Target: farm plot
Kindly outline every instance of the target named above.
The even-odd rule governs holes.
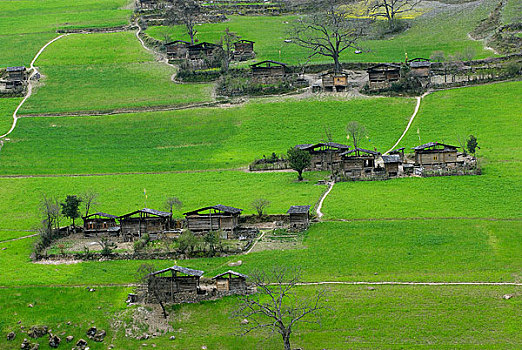
[[[392,38],[377,40],[371,40],[361,41],[360,46],[366,51],[362,54],[356,55],[353,51],[347,52],[342,56],[342,61],[371,62],[383,62],[402,61],[406,52],[409,57],[429,57],[433,51],[443,51],[447,54],[453,54],[472,48],[475,52],[475,58],[483,58],[493,55],[490,51],[484,50],[481,42],[470,41],[467,35],[475,26],[478,21],[486,16],[495,4],[491,1],[485,1],[480,4],[475,2],[462,5],[448,5],[448,9],[426,14],[412,21],[410,29]],[[307,60],[308,52],[294,44],[284,42],[288,37],[287,33],[295,16],[278,16],[274,17],[254,16],[230,16],[230,20],[224,23],[210,24],[204,24],[198,27],[198,38],[202,41],[217,42],[227,27],[232,31],[238,33],[242,38],[255,41],[255,49],[258,61],[268,59],[285,62],[291,64],[303,63]],[[146,32],[157,39],[163,40],[165,32],[175,39],[186,40],[188,37],[181,26],[172,28],[162,27],[149,27]],[[322,56],[316,56],[312,61],[318,63],[331,63]]]
[[[155,61],[153,56],[144,50],[132,32],[72,35],[54,43],[43,53],[37,64],[45,78],[41,81],[44,85],[37,90],[36,94],[29,99],[20,112],[21,114],[36,113],[51,113],[86,111],[104,111],[125,108],[165,105],[180,105],[210,100],[210,84],[176,84],[171,81],[171,77],[175,72],[174,68]]]
[[[322,319],[321,326],[314,324],[304,324],[293,333],[294,346],[318,348],[396,348],[413,347],[428,343],[438,348],[472,347],[514,348],[522,342],[518,328],[520,299],[503,300],[502,295],[508,293],[519,293],[520,287],[461,287],[449,286],[431,287],[423,286],[415,287],[381,286],[369,291],[366,286],[334,286],[329,289],[328,305],[333,311]],[[280,338],[266,333],[257,333],[238,338],[239,320],[231,317],[239,299],[235,297],[229,297],[219,301],[170,307],[173,330],[162,337],[152,338],[146,341],[125,337],[122,328],[112,328],[110,323],[116,316],[122,318],[129,328],[133,326],[145,326],[144,322],[132,321],[134,315],[147,315],[144,310],[137,311],[136,307],[126,308],[123,301],[130,288],[96,288],[96,292],[90,293],[84,288],[20,288],[0,290],[0,301],[6,308],[0,317],[1,331],[5,334],[13,329],[18,333],[16,343],[24,336],[19,329],[18,320],[27,328],[36,324],[46,324],[57,332],[73,335],[77,339],[85,336],[84,331],[93,325],[107,330],[106,342],[110,341],[117,348],[137,348],[146,343],[150,347],[154,344],[159,348],[166,347],[176,349],[199,348],[203,346],[214,349],[242,349],[246,348],[281,349]],[[299,295],[309,295],[318,287],[300,287],[297,291]],[[107,344],[98,344],[91,341],[88,345],[93,349],[105,349]],[[3,336],[0,340],[0,346],[12,345]],[[169,340],[170,335],[175,335],[175,341]],[[54,302],[58,296],[62,302]],[[26,307],[30,302],[34,308]]]
[[[36,0],[0,1],[0,46],[4,49],[0,50],[0,61],[2,66],[16,65],[28,65],[35,54],[45,43],[57,35],[55,31],[61,28],[85,28],[118,26],[127,24],[132,11],[124,8],[129,2],[128,0],[80,0],[73,3],[63,0],[49,0],[44,2]]]
[[[296,144],[319,142],[325,138],[325,131],[329,130],[337,142],[346,142],[345,127],[350,120],[357,120],[367,126],[369,137],[363,144],[367,147],[382,149],[390,147],[401,133],[414,107],[414,99],[378,98],[343,101],[328,100],[282,101],[271,103],[249,103],[242,107],[228,108],[208,108],[177,111],[90,117],[46,118],[22,118],[15,132],[10,136],[12,141],[4,146],[1,157],[0,170],[5,174],[53,174],[143,172],[226,168],[235,168],[247,165],[255,159],[275,152],[280,154]]]

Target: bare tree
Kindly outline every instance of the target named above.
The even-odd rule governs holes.
[[[257,198],[251,203],[251,207],[256,211],[259,217],[262,217],[267,207],[269,207],[271,203],[270,201],[264,198]]]
[[[387,20],[390,27],[394,26],[397,15],[413,10],[422,0],[368,0],[368,13],[371,18],[375,19],[379,18],[383,18]]]
[[[220,42],[224,49],[223,60],[223,68],[225,72],[228,72],[233,53],[233,44],[241,38],[237,33],[233,32],[232,33],[228,27],[225,30]]]
[[[88,216],[91,209],[92,208],[100,204],[97,200],[99,196],[99,193],[98,193],[92,189],[88,189],[82,194],[80,196],[81,201],[84,203],[85,209],[85,215],[83,216]]]
[[[261,271],[255,271],[249,275],[249,282],[258,290],[257,294],[243,296],[234,316],[250,321],[243,325],[241,336],[256,330],[267,329],[274,333],[278,333],[282,336],[285,350],[291,350],[290,336],[298,323],[319,323],[321,313],[329,309],[323,305],[326,293],[324,289],[317,290],[311,297],[299,297],[294,293],[294,289],[301,281],[301,269],[289,268],[275,268],[268,273]]]
[[[48,196],[43,194],[40,201],[40,212],[43,218],[42,222],[46,227],[48,232],[51,232],[53,228],[58,229],[61,222],[59,222],[62,215],[61,212],[61,208],[60,203],[57,198]]]
[[[197,33],[197,31],[195,27],[197,23],[197,20],[201,13],[201,6],[198,1],[192,0],[167,0],[173,5],[169,7],[166,13],[166,24],[170,25],[174,25],[181,24],[185,25],[187,33],[191,39],[191,43],[194,44],[194,38]]]
[[[146,291],[140,289],[143,293],[150,294],[154,299],[160,306],[162,310],[163,316],[167,321],[168,317],[168,314],[166,310],[164,302],[160,296],[159,288],[158,279],[151,274],[156,270],[154,266],[150,264],[143,264],[138,267],[136,275],[138,281],[141,286],[146,286]],[[142,295],[143,299],[147,297],[146,295]]]
[[[366,136],[366,130],[364,126],[358,122],[356,121],[350,121],[347,126],[346,129],[347,135],[349,139],[351,138],[354,148],[358,148],[358,143],[360,139]]]
[[[178,197],[168,197],[165,202],[165,207],[171,214],[173,213],[173,209],[179,210],[181,209],[183,205],[181,201],[180,201]]]
[[[347,6],[341,7],[337,6],[335,0],[329,0],[324,2],[324,7],[322,7],[318,7],[318,12],[301,17],[294,22],[289,33],[292,42],[311,51],[309,58],[318,55],[329,57],[334,60],[334,68],[336,73],[341,72],[340,55],[349,48],[356,48],[356,42],[362,34],[362,29],[361,22],[357,20],[348,18],[352,12]],[[320,11],[321,8],[326,10]]]

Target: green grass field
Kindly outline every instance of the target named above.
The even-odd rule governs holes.
[[[170,80],[175,72],[174,68],[155,61],[153,55],[144,50],[132,32],[122,33],[71,35],[54,43],[45,51],[37,62],[45,78],[41,80],[43,84],[36,93],[23,107],[20,113],[50,113],[122,109],[126,108],[147,107],[162,105],[180,105],[210,100],[211,86],[207,84],[176,84]]]
[[[20,102],[21,102],[22,98],[2,98],[0,101],[0,134],[6,133],[11,127],[13,122],[13,118],[12,114]]]
[[[93,117],[45,118],[28,118],[19,120],[20,126],[11,136],[12,142],[4,146],[0,170],[5,174],[39,174],[138,172],[232,168],[246,166],[255,159],[274,152],[283,153],[296,144],[322,141],[325,136],[325,130],[330,129],[337,142],[346,142],[345,127],[350,120],[357,120],[366,125],[369,132],[369,139],[363,143],[368,147],[382,149],[391,147],[404,128],[414,107],[414,99],[379,98],[375,99],[358,99],[346,101],[324,100],[295,101],[291,100],[276,103],[258,102],[232,108],[211,108],[176,111]],[[49,163],[39,161],[43,156]],[[43,88],[37,94],[45,93]]]
[[[403,33],[391,39],[362,41],[360,45],[366,50],[371,51],[356,55],[351,50],[341,57],[345,61],[378,62],[392,62],[403,61],[407,52],[409,58],[418,57],[429,57],[433,51],[443,51],[447,54],[454,54],[469,48],[475,49],[477,59],[491,56],[491,52],[484,50],[481,42],[474,42],[469,40],[467,33],[471,31],[478,20],[486,17],[494,4],[493,2],[485,2],[479,6],[469,4],[460,10],[450,9],[437,14],[418,18],[412,21],[412,27]],[[238,33],[242,38],[255,41],[255,49],[258,61],[268,59],[285,62],[290,64],[305,63],[309,54],[305,50],[293,44],[284,42],[291,23],[297,17],[291,16],[264,17],[260,16],[229,16],[230,20],[226,22],[217,24],[205,24],[197,27],[199,41],[217,42],[227,27],[232,31]],[[169,33],[173,39],[185,40],[189,37],[185,33],[182,26],[172,28],[160,27],[151,27],[146,30],[148,34],[163,41],[163,33]],[[326,58],[317,55],[312,62],[332,62]]]

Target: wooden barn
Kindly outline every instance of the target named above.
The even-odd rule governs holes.
[[[339,73],[329,72],[321,75],[323,90],[331,92],[339,92],[343,91],[347,88],[348,84],[348,75],[345,73]]]
[[[212,231],[221,231],[228,236],[221,238],[229,238],[229,234],[237,229],[239,225],[239,219],[242,209],[232,207],[219,204],[212,206],[204,207],[196,210],[184,213],[187,223],[187,228],[194,233],[204,233]]]
[[[159,211],[153,209],[145,208],[120,216],[119,218],[120,222],[121,234],[125,241],[132,241],[141,238],[144,234],[148,234],[153,239],[157,239],[159,234],[164,234],[165,232],[170,230],[172,214],[168,212]]]
[[[211,43],[207,42],[203,42],[187,46],[187,55],[188,59],[192,60],[203,59],[213,59],[223,51],[222,47],[216,44]]]
[[[369,88],[386,88],[391,86],[391,83],[398,81],[400,78],[400,65],[387,63],[383,63],[371,67],[367,69],[368,74],[369,78]]]
[[[376,158],[381,154],[378,152],[360,148],[355,148],[355,149],[344,152],[341,154],[342,160],[342,170],[345,177],[354,178],[354,179],[364,177],[372,176],[377,174],[375,173],[380,171],[376,166]]]
[[[308,152],[309,152],[311,156],[311,170],[324,170],[339,169],[342,159],[341,154],[349,149],[349,146],[337,143],[331,142],[323,142],[325,143],[309,144],[305,144],[297,145],[294,147]]]
[[[404,152],[405,148],[406,147],[402,147],[393,150],[388,153],[391,155],[398,155],[400,158],[401,162],[404,162],[405,156]]]
[[[290,228],[295,229],[305,229],[309,227],[310,216],[309,212],[311,205],[306,205],[304,206],[291,206],[287,212],[289,216]]]
[[[426,144],[418,146],[412,148],[415,153],[415,165],[430,168],[430,167],[451,166],[455,166],[458,164],[457,157],[457,149],[460,147],[445,144],[437,142],[431,142]]]
[[[255,41],[245,40],[244,39],[236,42],[234,44],[233,59],[237,61],[243,61],[255,58],[254,45]]]
[[[26,80],[27,76],[27,70],[25,66],[19,66],[15,67],[7,67],[6,70],[6,79],[9,81],[22,81]]]
[[[410,68],[410,72],[414,75],[418,77],[427,78],[429,78],[431,70],[431,62],[429,59],[423,58],[415,58],[408,61],[408,64]]]
[[[199,290],[199,284],[201,276],[204,274],[204,271],[196,270],[178,266],[173,266],[168,268],[154,272],[148,275],[147,294],[147,301],[155,301],[159,297],[164,302],[176,302],[176,294],[183,293],[197,294]]]
[[[187,57],[188,52],[188,48],[191,44],[192,43],[186,41],[180,40],[176,40],[165,44],[165,46],[168,60],[186,59]]]
[[[389,177],[394,177],[398,176],[401,172],[402,161],[399,155],[395,154],[393,155],[382,155],[382,157],[386,174]]]
[[[252,74],[254,78],[265,78],[274,77],[281,78],[285,76],[287,72],[287,64],[279,62],[270,60],[266,60],[250,65]]]
[[[118,216],[100,212],[98,212],[82,217],[83,221],[83,227],[84,235],[87,236],[103,234],[110,235],[119,235],[120,228],[117,222]]]
[[[219,292],[244,292],[248,289],[247,285],[246,280],[249,276],[229,270],[216,276],[212,278],[216,284],[216,290]]]

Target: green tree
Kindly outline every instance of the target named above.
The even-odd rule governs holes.
[[[288,161],[289,161],[290,168],[298,172],[298,180],[301,181],[303,180],[302,174],[304,170],[311,165],[311,157],[310,153],[300,149],[296,148],[290,148],[287,152]]]
[[[213,231],[209,231],[204,237],[204,242],[209,245],[210,252],[211,256],[214,256],[216,252],[216,247],[219,247],[221,244],[221,240],[219,232]]]
[[[196,236],[190,231],[186,231],[182,233],[178,239],[179,245],[179,249],[182,253],[187,254],[192,254],[196,247],[198,243],[198,240]]]
[[[222,36],[220,41],[224,48],[223,57],[222,68],[224,72],[228,72],[233,56],[233,44],[241,38],[237,33],[233,32],[227,27],[224,32],[223,36]]]
[[[479,146],[478,148],[478,143],[477,139],[474,135],[470,135],[468,139],[466,144],[468,152],[474,156],[475,156],[476,150],[481,148]]]
[[[352,142],[353,142],[354,148],[358,148],[358,143],[361,138],[365,137],[367,133],[365,128],[363,125],[356,121],[350,121],[347,125],[346,129],[348,138],[351,138]]]
[[[192,45],[195,43],[194,38],[197,33],[196,26],[198,18],[201,14],[202,9],[200,3],[194,0],[168,0],[168,2],[172,4],[167,11],[165,15],[167,25],[176,25],[180,24],[185,25],[187,34],[189,35]]]
[[[73,228],[75,225],[75,219],[81,216],[80,215],[79,207],[82,201],[78,196],[74,195],[67,195],[65,201],[60,204],[62,208],[62,214],[66,217],[72,219],[73,224]]]

